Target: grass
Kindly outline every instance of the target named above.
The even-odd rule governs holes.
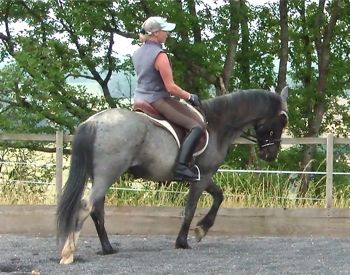
[[[55,185],[37,185],[25,183],[6,183],[4,184],[0,184],[0,204],[13,205],[27,205],[25,204],[34,205],[50,205],[55,204]]]
[[[244,174],[230,173],[217,173],[214,178],[224,192],[224,200],[221,207],[232,208],[260,208],[277,207],[292,208],[305,207],[310,208],[325,207],[325,178],[323,177],[310,183],[308,192],[305,194],[305,198],[298,198],[297,193],[300,182],[299,178],[290,178],[285,175],[273,174],[258,174],[248,173]],[[118,185],[114,184],[109,190],[106,195],[106,204],[118,206],[160,206],[183,207],[185,204],[188,191],[188,184],[172,182],[163,184],[139,180],[134,180],[126,176],[120,179]],[[0,204],[29,204],[52,205],[56,204],[55,197],[55,186],[46,184],[4,183],[0,185]],[[350,188],[334,188],[334,207],[349,207]],[[212,203],[212,199],[210,195],[204,192],[198,204],[199,207],[209,207]],[[86,192],[90,189],[88,184]]]
[[[221,207],[234,208],[253,208],[276,207],[295,208],[300,207],[325,207],[325,176],[314,177],[309,186],[308,191],[303,198],[297,196],[301,181],[301,176],[290,177],[286,174],[246,173],[217,172],[214,178],[224,193],[224,200]],[[0,152],[0,204],[12,205],[17,204],[56,205],[55,172],[55,154],[45,154],[24,149],[9,148],[5,146]],[[106,204],[120,206],[160,206],[181,207],[185,205],[188,192],[188,184],[171,182],[163,184],[133,179],[125,175],[110,188],[106,195]],[[334,206],[339,208],[350,207],[350,178],[333,176],[334,186],[333,190],[334,200]],[[212,199],[210,195],[204,192],[199,201],[198,207],[211,207]],[[68,177],[69,157],[65,156],[63,173],[64,181]],[[317,167],[322,171],[324,169]]]
[[[303,198],[296,197],[301,181],[300,175],[289,177],[285,174],[247,173],[239,173],[219,172],[214,176],[214,180],[224,192],[224,200],[221,207],[234,208],[248,208],[281,207],[291,208],[302,207],[325,207],[325,177],[314,178],[310,183],[308,191]],[[17,204],[50,205],[56,204],[56,200],[54,154],[47,155],[43,161],[42,154],[34,154],[29,151],[14,151],[8,151],[9,161],[1,166],[0,187],[0,204],[12,205]],[[131,178],[125,174],[119,181],[110,188],[106,195],[106,204],[120,206],[160,206],[181,207],[185,205],[189,187],[188,184],[172,182],[163,184]],[[334,185],[334,207],[350,207],[350,180],[346,177],[341,178],[334,176]],[[204,192],[199,201],[198,207],[211,207],[212,199],[210,195]],[[65,158],[64,180],[68,177],[68,169],[69,165],[68,158]],[[29,156],[31,161],[25,161]],[[86,189],[89,190],[89,183]]]

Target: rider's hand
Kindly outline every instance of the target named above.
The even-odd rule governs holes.
[[[201,108],[201,102],[199,98],[196,94],[190,94],[190,96],[188,100],[188,101],[192,106]]]

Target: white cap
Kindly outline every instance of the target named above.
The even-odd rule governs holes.
[[[142,31],[149,34],[159,31],[171,31],[175,29],[176,24],[174,23],[169,23],[165,18],[161,17],[150,17],[143,23],[142,27]]]

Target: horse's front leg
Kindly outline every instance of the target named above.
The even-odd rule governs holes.
[[[206,191],[213,197],[213,203],[209,211],[204,218],[199,221],[196,226],[195,231],[196,240],[199,242],[206,235],[208,231],[213,225],[215,221],[217,214],[219,208],[223,200],[223,193],[222,191],[211,179],[209,184],[205,190]]]
[[[175,247],[178,248],[186,249],[190,248],[187,239],[189,230],[191,222],[192,222],[197,206],[198,201],[205,188],[205,184],[201,181],[197,181],[199,182],[193,182],[191,183],[188,197],[187,202],[185,208],[185,216],[179,232],[178,236],[176,240]]]

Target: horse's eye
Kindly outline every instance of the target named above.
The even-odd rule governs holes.
[[[273,136],[274,132],[273,131],[269,131],[271,132],[269,133],[271,137]]]

